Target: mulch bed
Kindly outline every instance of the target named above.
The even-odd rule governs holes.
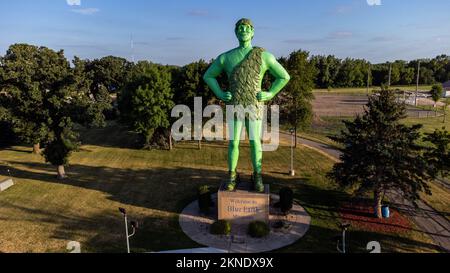
[[[342,204],[342,205],[339,211],[342,220],[351,224],[351,227],[366,231],[388,233],[398,233],[407,231],[412,229],[410,220],[401,214],[396,210],[390,207],[390,218],[384,219],[378,219],[375,215],[375,211],[373,207],[373,204],[367,201],[353,201]]]

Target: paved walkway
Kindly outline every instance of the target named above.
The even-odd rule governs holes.
[[[402,211],[409,216],[422,231],[430,236],[443,251],[450,252],[450,221],[445,217],[428,205],[421,201],[418,202],[419,209],[415,208],[412,203],[406,200],[398,193],[390,193],[389,196],[392,202]],[[318,150],[338,160],[340,159],[341,152],[327,145],[298,137],[299,142],[304,145]],[[280,133],[280,137],[289,141],[290,135],[286,133]]]

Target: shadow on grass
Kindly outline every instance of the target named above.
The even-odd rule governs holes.
[[[226,172],[220,171],[202,169],[182,168],[157,168],[137,170],[135,169],[121,169],[115,168],[87,166],[74,164],[67,168],[68,179],[58,180],[55,175],[55,167],[42,163],[28,163],[11,161],[7,161],[10,167],[0,166],[0,173],[6,172],[7,167],[13,177],[24,179],[31,179],[48,183],[52,183],[60,185],[68,185],[107,193],[110,199],[124,204],[176,213],[181,211],[188,202],[195,200],[198,187],[202,185],[217,186],[226,178]],[[40,171],[31,171],[13,167],[11,166],[23,166],[29,169],[38,170]]]
[[[36,180],[61,185],[67,185],[106,193],[106,198],[123,204],[175,213],[175,216],[159,218],[153,217],[138,218],[141,227],[137,235],[132,240],[132,246],[136,252],[168,250],[182,248],[190,248],[198,246],[183,233],[178,223],[178,215],[185,206],[196,199],[197,188],[202,185],[218,187],[227,175],[226,171],[189,168],[157,168],[140,170],[72,165],[68,168],[69,179],[60,181],[53,176],[54,167],[44,163],[29,163],[9,161],[15,168],[10,167],[13,177]],[[271,185],[271,191],[276,193],[282,188],[288,186],[294,190],[295,201],[301,204],[312,218],[311,226],[305,237],[291,246],[281,250],[281,252],[336,252],[336,243],[332,238],[340,234],[338,225],[342,220],[339,214],[340,204],[351,197],[344,192],[322,185],[310,177],[298,178],[269,173],[264,176],[265,182]],[[29,221],[45,221],[51,223],[55,222],[58,226],[53,236],[66,240],[88,232],[98,233],[85,244],[86,252],[124,252],[123,220],[115,207],[88,217],[78,215],[69,217],[65,212],[58,213],[2,202],[2,206],[10,206],[14,209],[23,210]],[[349,231],[350,252],[366,252],[365,247],[369,241],[381,241],[387,250],[394,249],[413,251],[418,247],[424,252],[437,251],[436,246],[394,235],[358,231]],[[250,176],[243,174],[242,179],[247,180]],[[24,170],[16,167],[22,167],[36,171]],[[0,166],[0,172],[7,168]]]
[[[28,222],[32,224],[38,223],[44,225],[50,224],[55,226],[51,239],[56,239],[69,242],[74,240],[76,241],[80,240],[82,253],[88,253],[96,252],[107,253],[122,253],[127,251],[126,246],[126,239],[123,218],[116,210],[106,210],[88,217],[82,216],[82,212],[78,215],[69,215],[65,213],[50,212],[49,210],[32,208],[25,205],[20,206],[6,202],[2,202],[3,208],[19,211],[21,216],[16,218],[10,216],[6,217],[0,216],[0,220],[7,221],[13,221]],[[131,219],[139,221],[139,228],[135,236],[130,239],[130,247],[132,252],[136,253],[161,251],[174,249],[199,247],[199,245],[189,239],[181,230],[178,225],[178,217],[165,218],[132,216]],[[63,244],[62,249],[52,249],[49,251],[63,253],[68,252]],[[86,234],[95,234],[87,238]],[[164,220],[164,225],[157,224]]]

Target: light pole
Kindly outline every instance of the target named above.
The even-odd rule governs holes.
[[[135,235],[136,230],[138,227],[138,222],[134,221],[131,221],[130,224],[132,226],[133,230],[132,234],[130,236],[128,232],[128,227],[127,214],[125,209],[123,208],[119,208],[119,211],[123,214],[125,223],[125,227],[127,246],[127,253],[130,253],[130,249],[129,238],[130,238]]]
[[[339,239],[338,241],[337,250],[341,253],[346,253],[346,231],[350,226],[350,224],[346,223],[342,224],[340,224],[339,227],[341,228],[342,232],[342,249],[340,249],[339,244]]]
[[[295,176],[294,163],[294,144],[296,135],[295,134],[295,129],[293,128],[290,129],[291,137],[291,165],[289,175],[291,176]]]
[[[392,65],[393,64],[389,63],[389,69],[388,84],[388,88],[390,88],[391,84],[391,77],[392,69]]]
[[[416,87],[415,102],[415,106],[418,106],[418,95],[419,89],[420,73],[420,68],[421,62],[419,59],[418,64],[418,69],[417,74]]]

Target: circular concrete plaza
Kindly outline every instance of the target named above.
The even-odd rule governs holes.
[[[180,225],[185,234],[194,241],[202,245],[232,253],[255,253],[268,252],[288,246],[294,243],[304,236],[309,228],[311,219],[302,206],[294,204],[293,208],[288,215],[282,214],[279,209],[272,207],[280,198],[276,195],[271,195],[271,199],[269,224],[271,228],[270,235],[260,239],[250,237],[247,233],[248,225],[241,225],[233,224],[232,227],[231,235],[227,236],[213,235],[209,233],[210,226],[217,218],[217,206],[211,209],[211,215],[204,215],[199,212],[198,202],[194,201],[186,207],[180,215],[179,220]],[[275,224],[281,221],[285,223],[282,228],[277,228]],[[214,204],[217,204],[217,194],[213,196]]]

